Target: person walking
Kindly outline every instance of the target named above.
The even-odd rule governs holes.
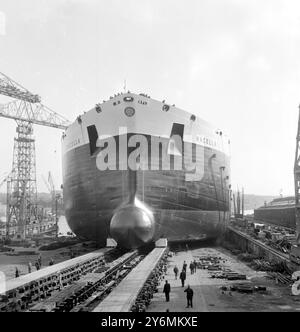
[[[191,262],[189,267],[190,267],[191,274],[195,273],[194,272],[194,266],[193,262]]]
[[[177,280],[177,278],[179,270],[176,264],[173,270],[175,275],[175,280]]]
[[[31,273],[32,269],[32,264],[30,261],[28,264],[28,273]]]
[[[185,283],[186,277],[186,273],[183,269],[182,272],[180,274],[181,284],[182,282],[182,286],[183,288]]]
[[[193,263],[194,265],[194,273],[196,273],[197,267],[196,261],[195,259]]]
[[[193,291],[190,287],[190,285],[188,285],[187,289],[184,290],[184,292],[188,293],[186,294],[187,298],[187,308],[191,307],[192,309],[193,307]]]
[[[184,261],[182,270],[186,273],[187,265],[186,261]]]
[[[169,297],[171,289],[170,285],[167,280],[166,280],[163,291],[165,293],[166,301],[167,302],[169,302],[170,298]]]
[[[15,278],[18,278],[20,275],[20,273],[17,267],[16,266],[15,274]]]
[[[50,263],[49,261],[49,266],[50,266],[54,265],[54,261],[51,257]]]
[[[40,268],[40,266],[38,261],[36,261],[35,265],[37,272]]]

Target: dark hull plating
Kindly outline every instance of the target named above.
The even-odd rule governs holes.
[[[204,160],[204,177],[199,181],[186,181],[186,172],[170,170],[150,171],[136,171],[135,182],[131,182],[132,172],[128,171],[114,170],[99,171],[96,165],[96,160],[99,149],[91,155],[89,144],[68,151],[64,156],[63,165],[65,211],[67,220],[72,231],[80,237],[95,240],[103,245],[109,236],[111,219],[119,207],[127,203],[134,191],[135,197],[146,204],[153,211],[155,218],[155,234],[153,240],[163,236],[171,240],[186,240],[210,238],[217,238],[222,231],[228,217],[229,205],[229,190],[227,182],[221,169],[229,169],[229,161],[227,156],[219,151],[205,147],[203,156]]]
[[[293,229],[296,229],[295,210],[295,206],[294,205],[292,206],[263,207],[255,210],[254,212],[254,216],[256,220],[259,220],[276,225],[285,227]]]

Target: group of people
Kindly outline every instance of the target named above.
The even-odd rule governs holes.
[[[42,266],[42,258],[40,254],[39,255],[34,265],[36,269],[36,271],[40,270],[40,269]],[[32,264],[29,260],[27,267],[28,267],[28,273],[31,273],[32,271]],[[20,275],[20,271],[17,266],[15,272],[15,278],[18,278]],[[51,257],[50,263],[49,261],[49,266],[50,266],[54,265],[54,261]]]
[[[37,271],[41,268],[42,264],[42,258],[40,254],[39,255],[37,261],[35,262],[35,266]]]
[[[186,293],[187,303],[187,308],[191,307],[192,309],[193,307],[193,289],[192,289],[189,284],[186,289],[183,291]],[[166,302],[168,302],[170,301],[170,297],[171,287],[168,281],[166,280],[163,290],[164,294],[165,292]]]
[[[196,273],[197,265],[195,260],[191,262],[189,266],[190,268],[191,274],[192,274]]]
[[[35,265],[37,272],[42,266],[42,258],[40,254],[39,255],[37,261],[36,260]],[[32,271],[32,264],[30,261],[28,264],[28,273],[31,273]],[[51,257],[50,263],[49,261],[49,266],[50,266],[54,265],[54,261]]]
[[[193,307],[193,291],[189,284],[186,289],[183,291],[186,293],[187,301],[187,308],[191,307],[192,309]],[[180,278],[182,287],[186,286],[185,285],[186,278],[187,272],[187,264],[185,260],[182,267],[182,270],[179,275],[179,280]],[[166,281],[164,287],[163,292],[165,293],[166,301],[167,302],[169,302],[170,298],[171,287],[168,281]],[[195,260],[191,262],[189,266],[191,273],[192,274],[196,273],[196,269],[197,267],[196,262]],[[176,264],[173,270],[173,271],[175,275],[175,280],[177,280],[179,270]]]
[[[183,287],[185,286],[186,274],[187,269],[187,265],[186,261],[184,261],[181,273],[180,272],[179,279],[181,280],[182,286]],[[196,273],[196,269],[197,267],[196,262],[195,260],[191,262],[189,266],[190,268],[191,274],[192,274]],[[175,275],[175,280],[177,280],[178,275],[179,271],[178,266],[177,268],[176,264],[173,270]]]
[[[187,266],[186,261],[184,261],[181,273],[180,272],[179,279],[180,279],[182,283],[182,287],[184,287],[184,285],[186,278],[186,272]],[[173,270],[175,275],[175,280],[177,280],[177,275],[178,277],[179,270],[177,266],[176,264]]]

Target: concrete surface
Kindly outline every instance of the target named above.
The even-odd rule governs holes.
[[[292,296],[290,286],[286,286],[276,285],[275,282],[267,278],[265,272],[258,272],[253,270],[228,252],[221,248],[202,248],[178,253],[169,259],[168,269],[165,278],[161,283],[159,288],[159,292],[155,294],[147,312],[165,312],[168,310],[171,312],[201,312],[232,311],[300,311],[300,297]],[[241,273],[247,275],[247,281],[240,281],[240,283],[249,283],[253,285],[261,285],[267,287],[267,292],[263,292],[250,294],[246,294],[235,292],[222,292],[221,286],[228,286],[238,283],[237,281],[229,281],[222,279],[216,279],[210,278],[209,271],[197,269],[196,274],[191,275],[189,265],[191,261],[200,257],[200,256],[214,255],[222,258],[222,267],[231,269],[232,271]],[[181,280],[175,280],[173,269],[175,265],[181,270],[184,260],[188,263],[186,286],[189,284],[194,291],[193,308],[186,308],[186,294],[181,286]],[[164,294],[162,291],[166,279],[171,285],[170,302],[166,303]]]

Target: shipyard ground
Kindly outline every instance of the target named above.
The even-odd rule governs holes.
[[[267,272],[258,272],[242,261],[233,252],[212,244],[202,242],[202,245],[195,243],[186,248],[185,244],[176,244],[175,248],[171,246],[171,251],[165,259],[166,264],[166,273],[162,272],[163,277],[159,284],[158,291],[154,295],[148,307],[144,307],[147,312],[222,312],[283,312],[300,312],[300,296],[293,296],[291,290],[291,284],[285,285],[275,282]],[[35,248],[26,249],[34,254],[26,254],[24,248],[15,248],[16,251],[21,250],[21,254],[13,253],[0,254],[0,270],[6,273],[8,279],[14,279],[15,267],[19,267],[21,274],[27,274],[27,267],[28,261],[35,262],[39,253],[42,257],[43,268],[48,266],[51,258],[57,263],[69,260],[71,251],[76,257],[93,251],[92,243],[81,243],[60,249],[48,251],[40,251]],[[203,257],[210,259],[217,258],[218,262],[219,272],[206,267],[202,269],[198,266],[196,273],[192,275],[188,267],[185,286],[190,285],[194,291],[193,308],[186,308],[186,295],[179,279],[175,280],[173,269],[176,264],[180,270],[185,260],[189,267],[190,261],[202,262]],[[124,289],[129,293],[130,303],[125,311],[130,311],[131,303],[135,290],[135,298],[142,288],[137,286],[135,279],[138,274],[135,269],[127,278],[130,282],[128,287],[123,281],[108,295],[107,301],[116,293],[120,303],[123,307],[124,298],[120,296],[120,289]],[[230,271],[234,274],[245,276],[246,280],[230,280],[214,278],[220,271]],[[236,284],[240,285],[264,287],[251,293],[239,292],[230,288]],[[137,265],[137,269],[141,269],[141,280],[147,281],[151,270],[156,275],[153,263],[146,263],[147,270]],[[162,289],[166,279],[171,285],[170,302],[166,302]],[[43,295],[45,291],[44,286],[38,283],[34,286],[39,291],[38,298]],[[74,271],[66,267],[66,271],[72,275]],[[100,311],[105,312],[108,308],[106,304]],[[46,285],[49,279],[40,277]],[[69,291],[67,286],[60,294]],[[113,305],[118,304],[114,299]],[[21,294],[21,287],[17,294]],[[134,291],[129,291],[131,286]],[[208,266],[214,268],[214,264]],[[41,273],[48,269],[42,269]]]
[[[86,242],[71,245],[59,249],[53,250],[44,251],[46,250],[39,250],[39,248],[33,248],[11,247],[15,251],[11,252],[0,252],[0,271],[4,273],[7,281],[8,280],[15,278],[15,272],[17,267],[20,272],[20,276],[24,275],[28,273],[28,263],[31,262],[32,266],[32,272],[37,270],[34,265],[40,253],[42,260],[42,268],[48,266],[52,258],[55,264],[68,260],[73,256],[76,257],[88,253],[92,251],[96,248],[94,243]]]
[[[158,293],[155,294],[147,311],[152,312],[225,312],[270,312],[289,311],[300,312],[300,297],[291,295],[291,286],[280,285],[268,278],[267,273],[255,271],[239,260],[227,250],[219,247],[212,248],[210,247],[178,252],[169,259],[167,272],[165,278],[160,284]],[[185,259],[188,264],[193,260],[205,255],[221,257],[223,266],[232,270],[247,275],[247,281],[230,281],[210,278],[208,270],[197,269],[196,274],[191,275],[190,270],[187,270],[187,279],[185,285],[189,284],[194,291],[193,308],[186,308],[186,296],[179,280],[175,280],[173,269],[176,264],[180,270]],[[251,294],[240,293],[235,291],[223,291],[219,288],[226,286],[228,290],[231,285],[245,282],[252,285],[265,286],[268,290],[261,292],[255,292]],[[169,280],[171,287],[170,302],[166,302],[164,294],[162,291],[165,280]]]

